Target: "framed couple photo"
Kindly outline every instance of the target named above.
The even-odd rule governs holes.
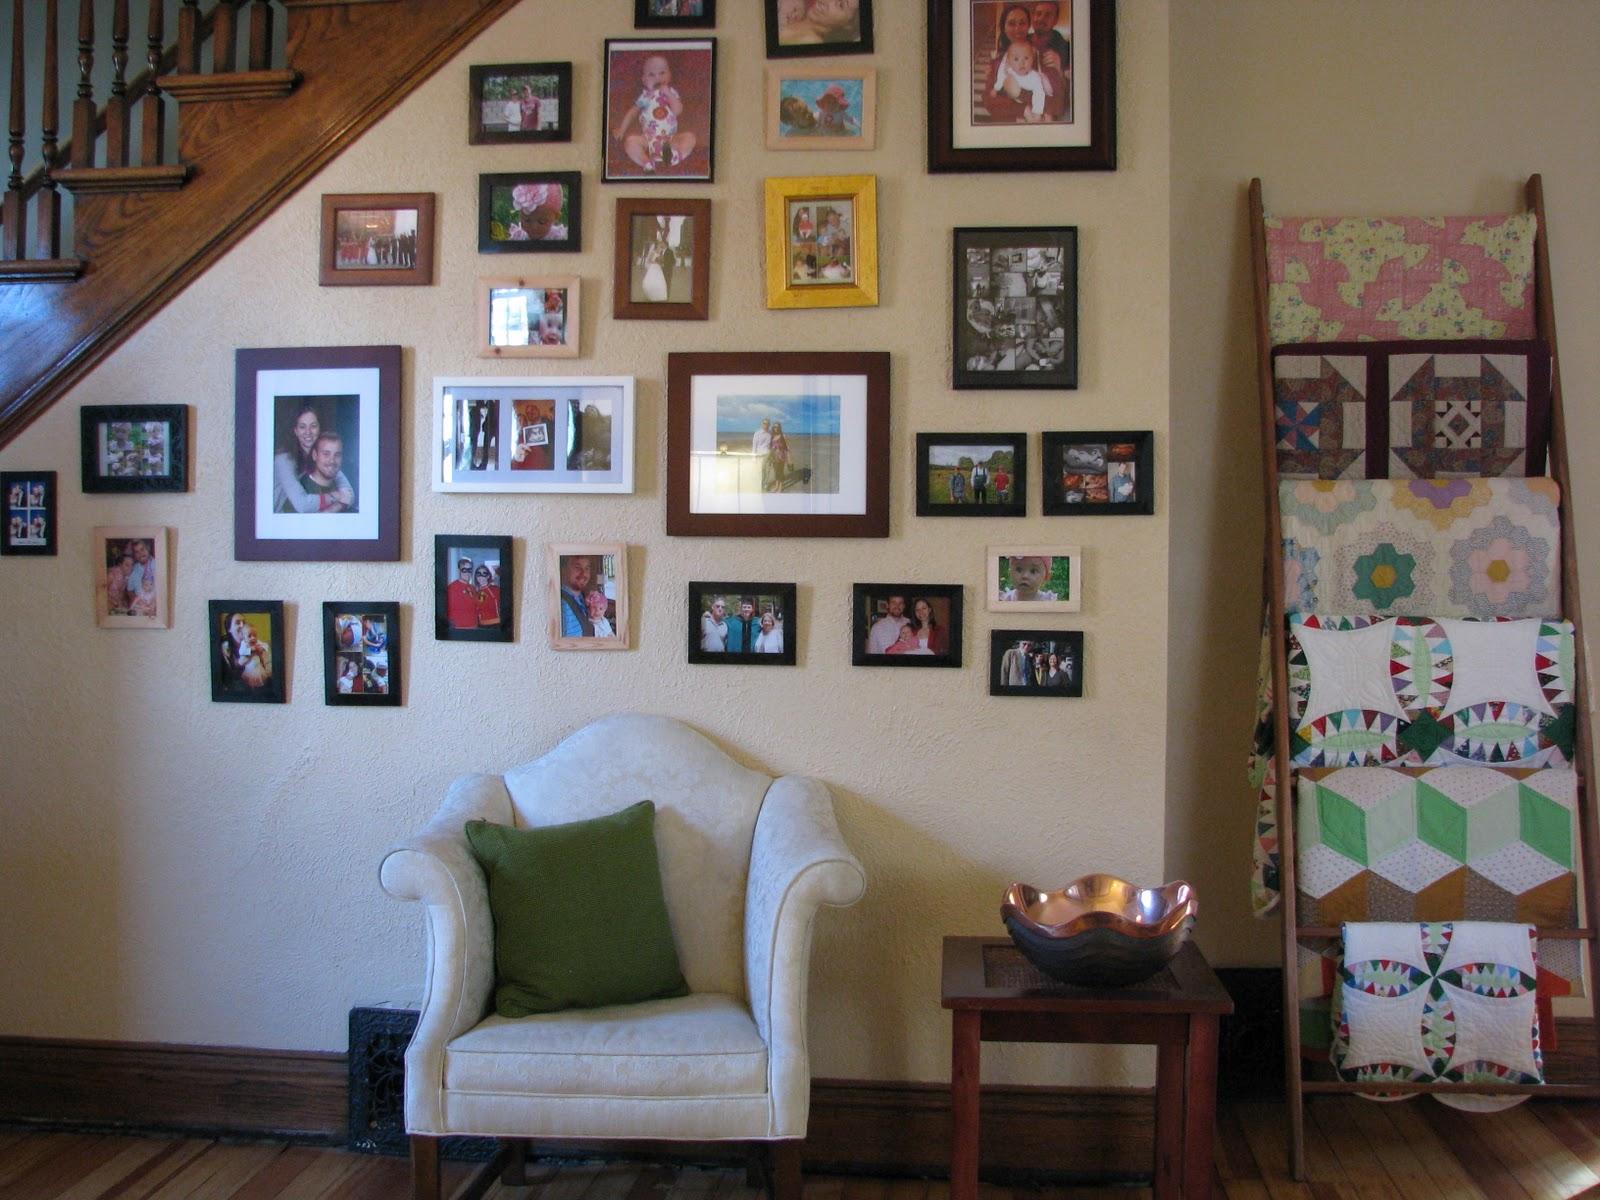
[[[928,667],[958,667],[962,665],[963,622],[963,589],[961,585],[906,583],[859,583],[852,586],[852,664],[857,666]]]
[[[572,65],[568,62],[480,64],[470,67],[469,145],[567,142],[571,140]]]
[[[514,638],[512,537],[502,536],[440,534],[435,536],[435,640],[509,642]]]
[[[719,665],[795,665],[797,645],[797,585],[789,583],[718,582],[690,582],[689,587],[688,616],[688,662]]]

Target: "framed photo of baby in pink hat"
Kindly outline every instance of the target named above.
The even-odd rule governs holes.
[[[875,144],[875,107],[876,71],[870,68],[816,67],[797,65],[780,65],[767,67],[766,145],[769,150],[825,149],[844,150],[872,150]]]

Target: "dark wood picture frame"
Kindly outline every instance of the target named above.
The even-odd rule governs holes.
[[[991,629],[989,653],[989,695],[994,696],[1068,698],[1081,698],[1084,693],[1085,657],[1083,631],[1054,629]],[[1029,680],[1021,684],[1005,682],[1014,676],[1015,664],[1006,659],[1006,653],[1022,643],[1064,648],[1071,654],[1072,664],[1065,672],[1065,681],[1057,684],[1036,682],[1033,664],[1024,664]]]
[[[321,206],[319,286],[425,286],[434,284],[435,198],[434,193],[369,193],[365,194],[323,194]],[[338,215],[342,210],[414,210],[418,213],[415,244],[411,266],[339,267]]]
[[[668,355],[667,424],[667,532],[669,536],[802,537],[887,537],[889,533],[889,503],[890,355],[883,351],[816,352],[777,351],[672,353]],[[864,392],[863,512],[813,515],[786,513],[709,513],[691,511],[691,464],[694,379],[707,376],[744,377],[828,376],[861,378]]]
[[[389,601],[324,601],[322,608],[325,704],[334,706],[397,707],[402,705],[402,643],[400,635],[400,604]],[[383,672],[387,677],[386,691],[354,690],[368,686],[368,672],[376,677],[380,652]],[[384,623],[381,646],[369,641],[370,618],[381,618]],[[346,662],[354,662],[357,678],[349,691],[340,689],[341,675],[347,671]],[[350,628],[358,629],[355,645],[344,644]],[[353,618],[359,623],[354,626],[348,625],[347,618]]]
[[[187,405],[109,405],[105,406],[85,406],[80,409],[80,447],[82,490],[86,493],[119,493],[188,492],[188,438],[189,410]],[[116,424],[144,424],[165,423],[167,427],[165,452],[167,461],[166,470],[159,474],[117,475],[104,471],[100,453],[100,432],[106,426]]]
[[[575,171],[530,171],[480,174],[478,209],[478,253],[555,253],[578,252],[582,249],[582,174]],[[525,184],[555,184],[565,188],[568,218],[566,226],[567,236],[562,239],[532,239],[522,240],[494,237],[493,193],[495,188],[513,188]]]
[[[57,475],[56,471],[0,471],[0,499],[5,503],[0,515],[0,555],[14,556],[56,556],[58,552]],[[32,540],[31,526],[38,520],[43,520],[43,541]],[[13,489],[24,489],[16,495],[18,503],[13,502]],[[18,527],[25,531],[20,539],[15,535]]]
[[[1074,390],[1078,384],[1077,228],[1073,226],[1038,226],[1030,227],[958,227],[953,231],[952,338],[952,387],[957,390]],[[1025,253],[1030,250],[1059,252],[1060,278],[1051,291],[1051,270],[1036,271],[1030,276],[1025,267],[1001,272],[1010,282],[1004,289],[996,277],[994,254]],[[1020,305],[1032,316],[1032,337],[1015,331],[1008,346],[1000,346],[1003,320],[1018,321]],[[1060,361],[1053,367],[1040,366],[1053,347],[1055,325],[1040,329],[1047,311],[1053,311],[1061,332]],[[1013,366],[974,368],[969,364],[978,352],[1011,356]],[[1027,366],[1014,366],[1018,355],[1028,358]],[[980,333],[985,321],[990,325],[991,335]],[[981,262],[974,260],[974,254],[987,255]]]
[[[572,64],[568,62],[539,62],[533,63],[480,64],[469,67],[469,145],[484,145],[570,142],[572,138]],[[547,130],[497,130],[487,128],[483,119],[484,91],[490,78],[505,76],[553,76],[557,83],[557,121],[554,128]]]
[[[964,637],[963,612],[964,586],[959,584],[908,583],[856,583],[852,585],[852,606],[851,629],[852,665],[916,668],[961,668]],[[919,599],[944,600],[948,605],[948,618],[943,636],[944,652],[918,653],[901,653],[867,649],[875,633],[874,624],[885,615],[891,615],[894,596],[903,600],[902,617],[910,618]],[[880,610],[880,599],[886,607]]]
[[[928,170],[932,173],[958,172],[1116,170],[1116,0],[1088,0],[1090,87],[1087,145],[1055,146],[955,147],[954,131],[957,66],[954,61],[953,11],[958,7],[949,0],[928,0]],[[1078,56],[1080,37],[1074,30],[1072,54]],[[970,86],[969,74],[962,69],[960,79]],[[1059,0],[1063,6],[1070,7],[1073,0]],[[1030,128],[1045,130],[1050,127],[1037,125]]]
[[[234,703],[285,703],[287,674],[284,602],[275,600],[209,600],[208,605],[208,639],[212,701]],[[264,634],[265,654],[253,654],[235,639],[230,629],[231,619],[234,614],[249,616],[266,615],[268,627]],[[259,683],[251,683],[252,676],[258,679],[264,667],[266,679]],[[250,625],[255,638],[261,639],[264,632]]]
[[[703,199],[647,199],[621,198],[616,203],[613,279],[613,319],[682,320],[707,320],[709,313],[709,279],[711,236],[711,202]],[[691,223],[690,299],[685,302],[657,301],[636,301],[632,299],[632,274],[634,262],[632,231],[635,217],[685,216]]]
[[[1154,508],[1153,431],[1045,431],[1041,439],[1042,513],[1051,516],[1115,516],[1152,515]],[[1112,478],[1119,463],[1132,463],[1134,486],[1132,499],[1114,500],[1110,498],[1115,487]],[[1096,487],[1086,494],[1079,488],[1068,488],[1064,477],[1069,475],[1106,476],[1106,499],[1090,499],[1100,491]],[[1064,457],[1071,447],[1102,447],[1103,458],[1097,463],[1091,458],[1076,464],[1067,462]],[[1117,451],[1117,446],[1130,446],[1132,451]],[[1068,470],[1077,465],[1081,470]]]
[[[601,111],[601,183],[656,184],[712,183],[715,177],[717,37],[673,38],[606,38],[603,45]],[[669,53],[661,48],[675,45],[707,55],[704,143],[695,145],[681,163],[669,164],[666,170],[645,170],[620,150],[620,157],[627,165],[613,169],[611,150],[616,130],[629,110],[636,113],[637,81],[628,81],[613,98],[612,77],[613,54],[651,47],[654,53]],[[681,172],[677,168],[702,154],[705,160],[704,173]],[[674,85],[687,106],[691,99],[675,77]],[[636,117],[628,132],[640,131]],[[613,114],[613,99],[617,100],[618,113]]]
[[[634,0],[634,27],[638,29],[696,29],[715,28],[717,0],[701,0],[702,10],[701,15],[661,15],[650,12],[650,0]]]
[[[434,537],[435,570],[434,577],[435,639],[447,641],[513,642],[515,630],[513,540],[512,536],[467,534],[439,534]],[[499,568],[498,582],[490,582],[497,589],[493,601],[499,618],[495,624],[466,626],[456,623],[452,610],[459,603],[453,590],[461,581],[458,554],[463,551],[492,551]],[[470,569],[474,579],[467,586],[476,591],[478,573],[486,569],[483,561],[474,560]],[[480,622],[484,613],[484,599],[480,594],[471,600]]]
[[[860,0],[857,37],[847,41],[823,41],[812,43],[782,43],[778,18],[778,0],[763,0],[767,59],[799,57],[837,56],[874,53],[874,37],[873,0]]]
[[[1024,433],[917,433],[916,438],[916,458],[914,467],[916,483],[916,515],[920,517],[1018,517],[1026,515],[1028,475],[1028,435]],[[1008,500],[983,505],[950,499],[934,500],[930,456],[933,450],[943,447],[1001,446],[1012,451],[1012,468],[1009,474]],[[951,495],[947,485],[942,492],[947,498]]]
[[[692,664],[763,666],[796,664],[798,635],[797,584],[792,583],[736,581],[691,581],[688,585],[687,616],[687,661]],[[760,602],[763,598],[777,598],[778,608],[784,615],[782,627],[782,649],[776,652],[756,652],[750,648],[750,636],[747,631],[742,637],[743,647],[738,650],[705,650],[703,638],[704,596],[718,595],[748,597],[756,601],[754,615],[758,621],[762,610]],[[741,618],[739,613],[729,612],[728,621]]]

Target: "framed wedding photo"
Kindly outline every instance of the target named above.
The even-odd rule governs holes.
[[[55,556],[57,552],[57,476],[55,471],[0,471],[0,497],[4,498],[3,522],[0,526],[0,555],[37,556]]]
[[[634,27],[640,29],[673,29],[714,28],[716,21],[716,0],[634,0]]]
[[[797,645],[797,585],[790,583],[718,582],[691,582],[688,586],[688,662],[715,665],[795,665]]]
[[[581,248],[581,172],[517,172],[479,174],[478,253],[580,252]]]
[[[928,167],[931,172],[1110,170],[1116,169],[1115,0],[928,0]]]
[[[876,178],[870,175],[767,178],[765,182],[765,223],[767,307],[779,309],[878,305],[878,280],[876,210]]]
[[[680,39],[606,39],[605,44],[602,182],[713,181],[716,38]]]
[[[876,71],[872,68],[818,67],[796,64],[767,66],[766,147],[770,150],[828,149],[833,150],[872,150],[875,145],[875,118]]]
[[[480,357],[537,357],[560,358],[578,357],[580,350],[580,279],[571,275],[542,275],[538,276],[485,278],[478,281],[477,352]]]
[[[401,706],[402,661],[398,602],[379,601],[327,601],[323,606],[325,704],[335,706],[384,707]]]
[[[1084,639],[1082,631],[1005,629],[990,631],[990,696],[1030,696],[1079,699],[1083,694],[1084,664]]]
[[[1152,431],[1047,431],[1042,434],[1043,510],[1044,515],[1152,515],[1154,495],[1153,438]]]
[[[553,543],[546,546],[549,585],[548,602],[549,646],[558,650],[627,650],[630,646],[626,546],[619,543]]]
[[[616,208],[613,289],[613,318],[622,319],[708,320],[711,231],[710,201],[689,199],[618,199]]]
[[[86,493],[186,492],[188,488],[188,407],[184,405],[111,405],[80,408],[80,449],[82,490]]]
[[[987,547],[985,561],[985,581],[988,612],[1079,612],[1082,606],[1083,572],[1081,548],[1074,546],[1003,545]]]
[[[928,667],[961,667],[963,586],[910,583],[856,583],[852,592],[852,664],[858,666]]]
[[[917,516],[996,517],[1025,516],[1027,488],[1027,435],[1023,433],[918,433],[916,440]]]
[[[435,565],[435,640],[511,642],[514,635],[512,538],[508,536],[439,534],[434,537]]]
[[[92,531],[91,560],[95,579],[96,623],[100,628],[129,629],[163,629],[171,627],[171,565],[167,526],[100,526]]]
[[[851,54],[869,54],[873,52],[873,0],[763,0],[766,36],[766,55],[769,59],[805,56],[831,56]]]
[[[953,387],[957,389],[1076,389],[1078,369],[1077,292],[1077,231],[1075,227],[958,228],[954,230],[952,332]]]
[[[327,194],[322,196],[319,275],[320,286],[369,286],[430,285],[434,283],[435,197],[433,193]]]
[[[474,65],[470,67],[469,144],[511,144],[571,141],[572,64],[568,62],[531,63]]]
[[[282,601],[254,600],[208,600],[208,642],[211,664],[211,698],[213,702],[286,703],[286,641],[284,631],[284,607]]]

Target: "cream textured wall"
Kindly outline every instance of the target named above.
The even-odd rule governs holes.
[[[879,2],[877,67],[880,149],[870,153],[771,153],[763,150],[760,5],[726,0],[719,28],[717,183],[669,188],[602,186],[597,180],[601,39],[631,35],[632,0],[526,0],[269,219],[0,456],[5,468],[53,467],[62,474],[60,557],[0,560],[0,645],[4,767],[0,809],[0,1033],[340,1050],[350,1006],[420,991],[422,914],[379,893],[376,868],[384,848],[430,815],[454,775],[526,761],[593,718],[627,708],[678,715],[762,770],[817,774],[834,788],[842,825],[872,880],[866,902],[819,920],[810,1019],[815,1072],[844,1078],[939,1079],[948,1072],[947,1018],[937,1006],[940,934],[999,932],[998,898],[1012,879],[1055,884],[1096,868],[1150,881],[1162,877],[1167,688],[1167,487],[1150,519],[943,521],[914,518],[913,436],[918,430],[1028,430],[1087,428],[1152,428],[1164,472],[1168,421],[1168,31],[1165,5],[1126,4],[1120,20],[1119,170],[1101,174],[927,176],[922,8],[910,0]],[[681,539],[664,536],[664,376],[668,350],[885,348],[893,357],[890,538],[851,541]],[[405,345],[403,562],[377,565],[243,564],[232,559],[233,350],[238,347],[368,343]],[[474,278],[507,271],[577,271],[584,281],[582,358],[512,366],[506,373],[628,373],[638,377],[637,492],[623,497],[437,495],[430,491],[424,428],[433,376],[507,370],[473,355]],[[1081,388],[1074,393],[954,393],[949,389],[950,227],[1031,222],[1080,227]],[[880,177],[881,307],[781,314],[763,308],[760,183],[768,175],[854,172]],[[988,541],[1081,543],[1088,577],[1082,618],[1039,622],[1087,631],[1087,698],[1069,702],[990,699],[985,674],[988,629],[1035,622],[983,612],[979,562]],[[710,323],[612,322],[609,315],[612,211],[618,195],[710,196],[715,226]],[[439,194],[439,283],[423,289],[319,289],[314,266],[321,193],[406,190]],[[77,409],[84,404],[159,401],[193,405],[194,483],[187,495],[84,496],[77,486]],[[965,668],[910,672],[849,666],[849,584],[897,578],[966,585]],[[685,583],[694,578],[796,579],[800,588],[798,668],[691,668],[684,661]],[[544,646],[544,541],[572,539],[629,542],[636,650],[615,654],[554,653]],[[511,646],[432,640],[432,536],[441,531],[515,534],[519,634]],[[584,171],[584,253],[481,257],[474,252],[477,174],[523,167]],[[470,148],[464,144],[469,63],[572,59],[577,122],[569,145]],[[396,598],[403,604],[406,706],[375,711],[323,706],[319,603],[339,598]],[[90,604],[89,527],[114,522],[164,523],[175,529],[176,627],[166,632],[96,630]],[[290,704],[278,708],[209,702],[206,600],[276,596],[288,602]],[[1086,1074],[1063,1058],[1026,1050],[991,1077],[1065,1082]],[[1138,1078],[1143,1058],[1105,1050],[1076,1060],[1104,1083]]]
[[[1168,869],[1195,882],[1205,907],[1197,936],[1215,963],[1276,963],[1279,923],[1252,921],[1246,885],[1254,805],[1241,779],[1253,708],[1263,521],[1246,192],[1251,177],[1262,178],[1267,209],[1286,215],[1487,213],[1520,209],[1527,176],[1543,174],[1578,526],[1587,552],[1582,583],[1587,624],[1600,623],[1600,404],[1600,276],[1591,265],[1600,259],[1600,102],[1592,85],[1600,53],[1600,5],[1550,0],[1341,0],[1195,0],[1172,7],[1172,427],[1170,579],[1169,745]]]

